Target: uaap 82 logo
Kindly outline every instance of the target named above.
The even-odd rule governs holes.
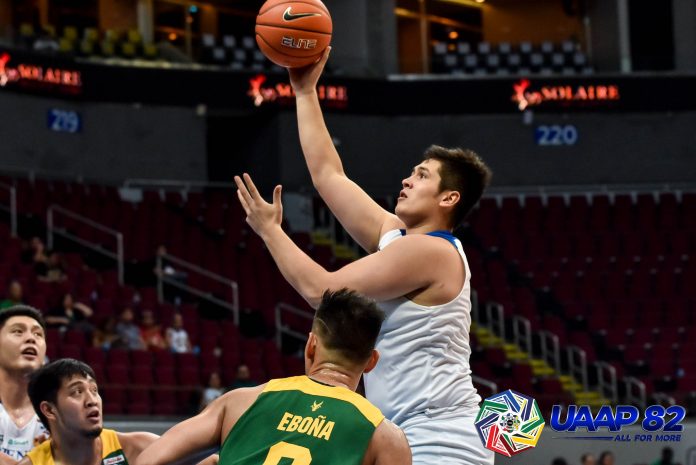
[[[659,405],[654,405],[647,407],[641,420],[640,411],[637,407],[629,405],[618,405],[615,409],[607,405],[602,406],[595,416],[587,405],[578,406],[569,405],[564,419],[561,406],[555,405],[552,409],[550,424],[551,429],[558,432],[575,432],[579,429],[594,433],[603,430],[613,433],[620,433],[624,427],[639,423],[645,434],[618,434],[602,437],[591,436],[592,439],[601,439],[625,442],[680,442],[683,429],[682,421],[686,414],[685,408],[677,405],[666,407]],[[580,437],[574,436],[575,440]]]

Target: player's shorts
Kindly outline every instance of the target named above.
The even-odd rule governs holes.
[[[494,452],[484,447],[474,425],[476,413],[461,407],[432,409],[412,417],[398,425],[404,430],[413,454],[413,465],[494,465]]]

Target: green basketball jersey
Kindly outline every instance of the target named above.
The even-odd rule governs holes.
[[[306,376],[271,380],[257,399],[232,428],[222,446],[219,456],[219,465],[360,465],[375,428],[380,424],[384,417],[378,409],[361,396],[345,388],[326,385],[312,380]]]

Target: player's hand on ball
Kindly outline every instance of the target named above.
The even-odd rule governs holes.
[[[296,68],[288,68],[291,85],[297,95],[309,93],[313,92],[316,88],[317,84],[330,55],[331,47],[329,46],[324,51],[320,59],[315,63],[306,67]]]
[[[244,172],[243,179],[238,176],[233,177],[238,188],[237,193],[240,202],[247,216],[246,221],[259,236],[263,237],[265,233],[275,226],[280,226],[283,217],[282,210],[281,196],[282,186],[279,185],[274,188],[273,195],[273,203],[271,204],[265,201],[259,193],[250,176]]]

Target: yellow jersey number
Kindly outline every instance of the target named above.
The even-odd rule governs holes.
[[[281,458],[286,458],[293,459],[292,465],[310,465],[312,459],[310,450],[308,448],[281,441],[271,447],[265,460],[262,465],[279,465]]]

